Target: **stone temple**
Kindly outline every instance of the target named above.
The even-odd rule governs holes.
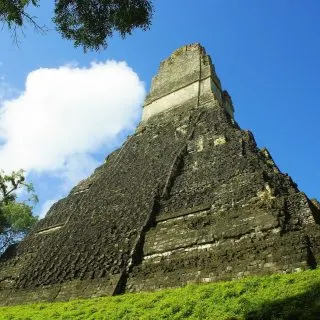
[[[199,282],[210,282],[258,274],[291,272],[316,267],[320,257],[320,204],[315,200],[309,200],[287,174],[281,173],[267,150],[258,148],[251,132],[240,128],[234,119],[234,108],[229,94],[223,90],[210,58],[199,44],[183,46],[161,63],[158,74],[153,78],[151,89],[145,101],[142,119],[135,132],[120,148],[107,157],[106,161],[88,178],[72,189],[69,195],[52,206],[48,214],[19,245],[10,247],[0,258],[0,301],[2,305],[39,301],[57,301],[80,297],[87,297],[153,290]]]

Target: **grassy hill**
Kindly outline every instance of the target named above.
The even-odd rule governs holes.
[[[195,285],[189,285],[183,288],[166,290],[150,293],[126,294],[121,296],[96,298],[84,300],[75,300],[63,303],[41,303],[29,305],[22,305],[0,308],[0,319],[77,319],[96,320],[103,319],[112,320],[127,319],[125,320],[145,319],[211,319],[218,320],[263,319],[310,320],[320,319],[320,269],[292,274],[283,274],[261,277],[252,277],[234,281]]]

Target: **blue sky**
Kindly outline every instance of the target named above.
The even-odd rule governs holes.
[[[115,34],[105,51],[84,53],[81,49],[75,49],[71,42],[62,39],[50,21],[53,7],[45,1],[40,1],[40,8],[33,10],[39,22],[47,25],[50,30],[46,35],[33,32],[32,28],[26,28],[18,46],[12,43],[12,38],[5,28],[0,33],[0,102],[12,119],[16,119],[13,110],[18,103],[17,110],[25,109],[25,116],[18,119],[28,121],[28,127],[8,121],[5,128],[10,127],[10,137],[1,135],[1,122],[4,118],[0,117],[0,136],[3,151],[8,138],[16,136],[33,150],[32,155],[21,155],[29,161],[15,161],[21,156],[15,151],[9,151],[7,161],[18,166],[29,165],[28,177],[34,184],[40,201],[35,210],[39,214],[55,200],[67,194],[74,182],[90,174],[95,166],[103,162],[106,155],[123,142],[127,135],[131,133],[139,120],[144,93],[143,82],[147,92],[152,78],[157,71],[160,61],[166,58],[177,48],[187,43],[200,42],[211,56],[223,86],[231,95],[235,108],[235,118],[241,127],[252,131],[259,146],[268,148],[277,164],[283,172],[289,173],[302,191],[310,197],[320,198],[320,178],[319,161],[320,157],[319,126],[320,112],[318,95],[320,91],[320,2],[315,0],[304,1],[290,0],[270,1],[258,0],[202,0],[196,1],[186,0],[154,1],[155,11],[151,30],[145,32],[138,30],[123,40]],[[67,86],[78,72],[95,87],[95,81],[105,83],[106,92],[103,88],[87,94],[78,83],[71,87]],[[56,121],[50,122],[35,136],[34,126],[42,119],[36,111],[40,110],[46,116],[46,106],[38,105],[39,109],[28,111],[31,104],[35,104],[48,101],[48,115]],[[58,152],[62,158],[51,164],[44,156],[55,152],[59,145],[59,132],[65,135],[68,143],[62,142],[64,149]],[[107,95],[115,90],[110,87],[110,76],[120,86],[119,93],[111,98]],[[105,117],[107,129],[93,130],[96,120]],[[46,136],[46,131],[50,138],[50,148],[43,146],[37,149],[39,139]],[[52,100],[38,100],[39,91],[53,96]],[[70,122],[64,124],[59,119],[64,112],[70,116]],[[116,110],[125,104],[128,109],[121,118]],[[113,109],[101,110],[101,105],[109,101]],[[42,79],[52,78],[57,73],[57,82],[47,82]],[[60,103],[65,109],[58,109],[51,102]],[[104,68],[108,77],[96,73]],[[69,71],[68,76],[63,76],[63,65]],[[92,61],[99,66],[93,71]],[[78,120],[80,113],[85,115],[82,120]],[[113,67],[107,60],[115,60]],[[132,75],[132,83],[126,80]],[[91,109],[94,116],[90,122]],[[127,65],[122,65],[119,61],[125,61]],[[110,129],[116,122],[118,127]],[[27,76],[30,82],[26,88]],[[88,135],[82,135],[88,128]],[[31,130],[29,135],[23,132]],[[13,144],[8,150],[18,145]]]

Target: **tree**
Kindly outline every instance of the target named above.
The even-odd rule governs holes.
[[[0,172],[0,253],[12,243],[22,238],[38,220],[37,218],[32,215],[32,204],[37,202],[38,200],[34,192],[32,184],[26,182],[25,179],[23,170],[19,170],[8,175],[1,171]],[[26,200],[19,202],[16,200],[17,196],[16,192],[24,189],[28,196]]]
[[[56,27],[63,37],[74,42],[75,47],[82,46],[84,50],[97,50],[107,47],[107,42],[114,32],[119,32],[123,39],[126,35],[130,35],[135,28],[139,28],[146,30],[150,28],[153,11],[152,0],[56,0],[55,5],[53,21],[56,25]],[[16,27],[22,27],[27,22],[31,23],[37,30],[43,30],[43,27],[39,26],[34,17],[27,13],[28,6],[39,6],[39,0],[0,0],[0,20],[10,29],[16,34]]]
[[[36,30],[45,31],[45,27],[41,27],[36,21],[36,19],[26,12],[26,9],[30,4],[34,6],[38,6],[38,0],[0,0],[0,21],[10,29],[14,32],[12,32],[15,42],[17,38],[17,27],[21,27],[27,23],[32,24]]]

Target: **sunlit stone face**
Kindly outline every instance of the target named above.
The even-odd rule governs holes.
[[[214,67],[211,62],[211,58],[206,54],[204,49],[199,44],[195,44],[182,47],[177,50],[166,60],[161,63],[158,74],[153,79],[151,89],[145,101],[142,120],[144,122],[154,115],[182,105],[186,103],[194,104],[196,107],[209,101],[215,100],[222,103],[222,91],[220,81],[215,72]],[[232,117],[231,107],[227,111]]]

